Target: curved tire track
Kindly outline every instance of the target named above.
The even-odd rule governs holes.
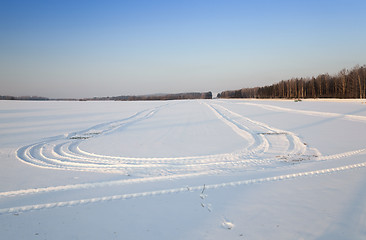
[[[311,156],[312,150],[302,143],[300,139],[294,133],[275,128],[260,122],[248,118],[232,111],[218,104],[203,103],[226,125],[246,141],[247,145],[235,152],[202,156],[179,157],[171,158],[167,157],[141,158],[99,155],[85,151],[79,148],[80,143],[90,138],[120,130],[128,126],[151,118],[162,108],[166,105],[142,111],[122,120],[100,124],[85,130],[62,136],[57,136],[44,141],[19,148],[16,153],[18,159],[33,166],[54,169],[78,171],[89,171],[111,173],[128,174],[132,173],[136,176],[144,176],[144,178],[138,178],[92,183],[88,183],[10,191],[0,193],[0,197],[10,197],[25,196],[33,194],[44,194],[61,191],[88,189],[111,186],[178,179],[211,174],[218,174],[225,171],[242,170],[261,167],[275,168],[287,166],[281,159],[282,155],[288,160],[305,157],[307,160],[322,161],[341,158],[363,153],[366,149],[362,149],[328,156]],[[202,185],[186,188],[175,188],[162,190],[123,194],[76,200],[23,206],[0,209],[0,214],[7,214],[59,207],[80,205],[92,203],[133,198],[202,190]],[[319,170],[301,172],[265,178],[260,178],[231,182],[206,185],[207,189],[218,188],[276,181],[308,176],[328,174],[346,170],[365,167],[366,162],[357,164],[347,165],[339,167]]]
[[[87,152],[79,148],[80,143],[93,137],[97,137],[104,134],[108,134],[130,125],[149,119],[155,115],[163,106],[139,112],[128,118],[109,123],[101,124],[79,132],[53,138],[49,140],[20,148],[17,152],[17,157],[24,162],[39,167],[55,169],[83,171],[92,171],[99,172],[128,174],[130,172],[136,175],[151,175],[151,170],[155,169],[155,173],[161,170],[162,172],[168,169],[170,174],[184,174],[189,172],[194,173],[213,170],[218,168],[225,169],[236,167],[247,168],[253,166],[264,165],[266,166],[275,165],[278,161],[277,155],[299,155],[304,154],[307,149],[296,136],[292,133],[273,128],[265,124],[250,119],[233,112],[219,105],[204,104],[213,111],[217,118],[227,125],[236,133],[246,141],[247,145],[235,152],[212,155],[168,158],[142,158],[111,156],[101,155]],[[148,169],[149,173],[141,171],[143,169]],[[278,142],[286,144],[279,147]],[[274,135],[278,133],[284,134],[286,136],[278,135]],[[264,134],[275,134],[270,136]]]

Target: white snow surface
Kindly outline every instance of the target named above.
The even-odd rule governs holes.
[[[298,102],[287,100],[215,100],[150,101],[144,102],[62,102],[0,101],[0,239],[366,239],[366,102],[362,100],[305,100]]]

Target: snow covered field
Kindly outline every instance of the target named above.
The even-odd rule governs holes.
[[[366,239],[366,105],[364,100],[305,100],[301,102],[282,100],[184,100],[178,101],[131,102],[36,102],[0,101],[0,239]]]

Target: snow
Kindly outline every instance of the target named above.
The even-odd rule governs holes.
[[[287,239],[366,239],[366,233],[366,140],[366,105],[364,100],[305,100],[298,102],[287,100],[214,100],[153,101],[149,102],[52,102],[0,101],[0,230],[2,239]]]

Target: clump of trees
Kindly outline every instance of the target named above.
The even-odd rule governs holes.
[[[239,90],[225,91],[218,94],[218,98],[366,98],[366,65],[360,66],[356,65],[352,70],[343,69],[337,75],[321,74],[316,77],[308,78],[294,78],[277,83],[269,86],[250,88],[244,88]]]

